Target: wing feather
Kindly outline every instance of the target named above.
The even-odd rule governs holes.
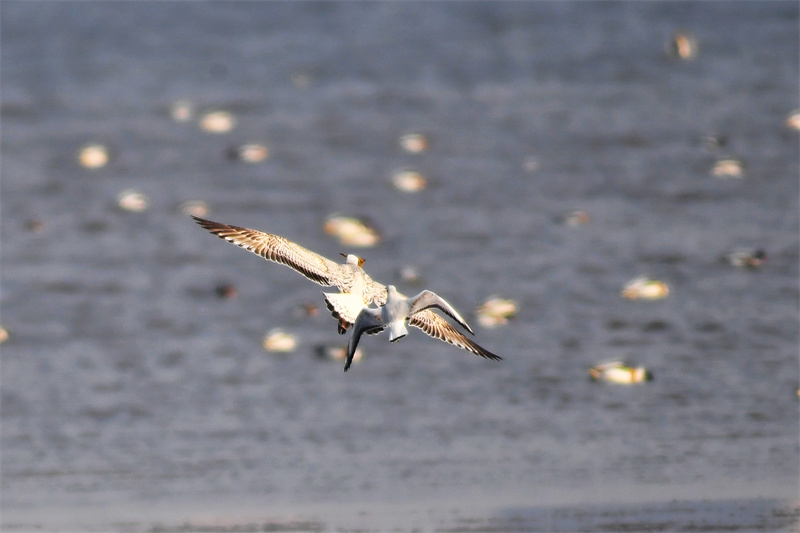
[[[362,333],[365,333],[373,335],[379,333],[385,329],[386,325],[382,322],[379,309],[363,308],[356,319],[353,328],[352,334],[347,347],[347,356],[344,371],[347,372],[351,364]]]
[[[488,359],[497,360],[501,360],[501,357],[487,350],[466,337],[458,331],[443,318],[429,309],[427,309],[419,312],[410,318],[408,324],[420,329],[428,335],[439,340],[446,342],[477,355]]]
[[[431,291],[425,290],[412,298],[411,310],[409,314],[412,316],[423,310],[435,307],[451,317],[469,333],[474,335],[474,331],[451,305],[445,300]]]
[[[338,319],[339,323],[338,330],[340,334],[344,334],[348,328],[354,324],[359,314],[365,306],[361,296],[350,293],[323,293],[325,298],[326,306],[334,318]]]
[[[293,242],[279,236],[246,228],[214,222],[197,217],[192,217],[201,226],[213,234],[229,242],[258,255],[267,260],[288,266],[313,281],[324,286],[338,286],[341,291],[344,278],[342,266]]]

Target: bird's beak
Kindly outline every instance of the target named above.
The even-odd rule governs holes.
[[[365,259],[361,258],[362,257],[357,257],[358,261],[358,266],[360,267],[364,265]],[[340,255],[344,258],[346,259],[348,256],[348,254],[342,253],[340,251]]]

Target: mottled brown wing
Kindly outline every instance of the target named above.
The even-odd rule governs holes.
[[[368,287],[368,294],[367,299],[372,301],[375,305],[379,306],[383,306],[386,302],[388,297],[387,290],[386,286],[380,283],[370,279]]]
[[[201,226],[213,234],[229,242],[254,253],[268,260],[288,266],[313,281],[324,286],[334,286],[341,287],[343,273],[340,265],[299,245],[279,236],[241,227],[214,222],[193,216],[194,220]]]
[[[343,335],[349,327],[353,325],[362,309],[365,305],[360,296],[350,293],[340,293],[336,294],[330,293],[323,293],[325,298],[326,306],[334,318],[339,320],[338,332]]]
[[[420,329],[430,336],[448,343],[482,357],[494,360],[501,360],[502,358],[485,349],[476,343],[466,337],[458,331],[443,318],[431,310],[427,309],[416,314],[410,318],[408,324]]]

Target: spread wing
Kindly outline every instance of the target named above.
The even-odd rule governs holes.
[[[344,371],[347,372],[352,362],[360,338],[363,333],[371,334],[375,334],[379,333],[385,329],[386,325],[381,321],[379,309],[363,308],[356,319],[351,337],[348,343],[348,351]]]
[[[482,357],[494,360],[501,360],[502,358],[492,353],[466,337],[458,331],[443,318],[435,313],[430,308],[417,313],[410,318],[408,324],[420,329],[430,336],[448,343]]]
[[[437,308],[444,312],[459,323],[465,330],[474,335],[473,331],[467,323],[449,303],[439,296],[431,291],[425,290],[420,293],[412,299],[411,309],[409,315],[412,316],[423,310],[433,307]]]
[[[313,281],[324,286],[337,286],[341,289],[344,283],[347,272],[338,264],[297,244],[279,236],[241,227],[223,224],[196,217],[192,217],[201,226],[217,236],[244,249],[252,252],[268,260],[288,266]]]
[[[362,298],[348,293],[335,294],[329,293],[325,293],[326,306],[334,318],[339,320],[338,330],[340,334],[344,334],[353,324],[362,308],[373,303],[379,307],[385,305],[387,298],[387,290],[385,286],[369,278],[368,283]]]
[[[388,295],[386,286],[371,279],[370,278],[367,288],[368,299],[371,299],[372,302],[379,307],[385,305]]]
[[[361,296],[351,293],[324,293],[326,305],[334,318],[338,319],[339,325],[338,330],[340,334],[344,334],[349,327],[355,322],[359,314],[366,305]]]

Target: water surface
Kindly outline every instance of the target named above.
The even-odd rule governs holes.
[[[300,523],[322,529],[373,527],[522,530],[616,529],[607,509],[618,509],[622,526],[684,530],[691,527],[789,530],[798,477],[798,137],[784,122],[798,104],[798,6],[794,2],[353,4],[345,3],[5,3],[2,12],[2,324],[11,334],[2,347],[2,500],[4,525],[10,528],[168,530],[219,519],[218,527]],[[359,253],[373,278],[415,291],[397,277],[400,266],[416,266],[428,287],[466,313],[493,294],[516,299],[520,312],[506,327],[476,329],[476,341],[505,358],[501,363],[482,360],[415,331],[395,345],[378,336],[361,340],[367,358],[344,375],[340,363],[317,358],[317,345],[346,342],[324,312],[310,319],[297,310],[304,302],[322,303],[321,288],[281,266],[264,262],[208,235],[176,207],[192,198],[209,202],[209,219],[275,232],[334,259],[340,251]],[[364,217],[382,231],[383,243],[372,249],[346,249],[321,230],[331,212]],[[586,368],[617,357],[651,368],[656,380],[632,388],[591,383]],[[216,136],[169,117],[172,104],[189,100],[198,114],[219,108],[237,116],[236,129]],[[671,294],[660,301],[626,301],[618,295],[625,282],[642,273],[667,282]],[[762,269],[747,272],[719,262],[721,254],[736,248],[764,248],[770,257]],[[264,334],[277,326],[299,336],[299,348],[290,355],[267,354],[260,345]],[[393,171],[413,167],[430,180],[426,191],[408,195],[390,186]],[[700,52],[692,62],[667,57],[666,46],[676,30],[693,34]],[[259,165],[229,160],[225,151],[244,142],[264,142],[271,156]],[[94,171],[79,166],[75,154],[90,141],[111,149],[111,163]],[[150,197],[149,210],[134,214],[117,208],[117,194],[130,187]],[[409,131],[427,134],[432,147],[422,155],[405,153],[397,140]],[[723,157],[744,162],[742,178],[715,179],[710,170]],[[575,208],[589,213],[590,223],[574,228],[557,223],[558,215]],[[240,297],[220,300],[213,289],[223,282],[235,285]]]

